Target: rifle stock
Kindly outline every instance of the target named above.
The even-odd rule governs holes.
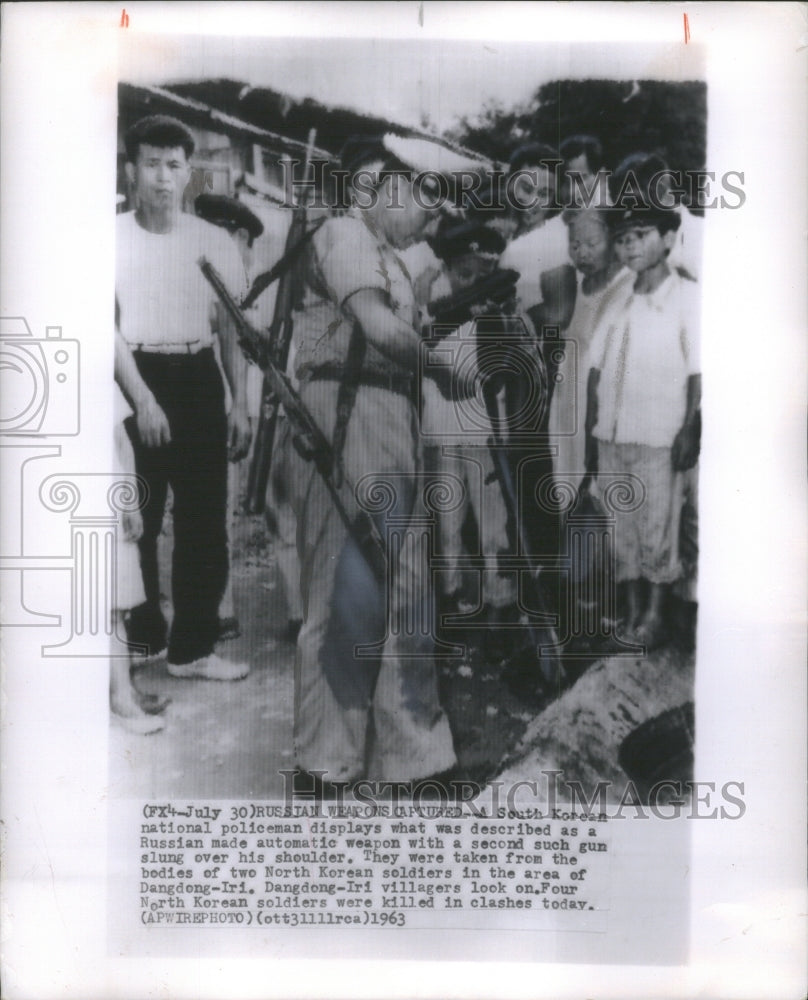
[[[261,513],[265,508],[267,486],[272,462],[272,452],[279,404],[276,396],[265,378],[262,390],[262,402],[252,459],[248,476],[246,503],[248,511],[254,514]],[[274,361],[281,371],[285,371],[290,347],[293,327],[292,313],[294,304],[294,269],[286,271],[280,278],[272,323],[269,330],[269,342]],[[300,229],[306,226],[305,209],[295,208],[286,244],[287,251],[300,240]]]

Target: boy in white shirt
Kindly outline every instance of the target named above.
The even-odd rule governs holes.
[[[631,474],[641,482],[640,503],[619,516],[615,544],[615,579],[627,582],[628,626],[631,637],[648,648],[659,644],[663,631],[663,602],[668,587],[682,575],[678,546],[684,472],[692,468],[698,459],[700,390],[699,357],[699,292],[697,284],[672,269],[667,258],[674,245],[680,218],[675,211],[644,207],[614,210],[611,221],[614,246],[619,260],[637,275],[632,288],[602,316],[591,345],[587,417],[587,472]]]

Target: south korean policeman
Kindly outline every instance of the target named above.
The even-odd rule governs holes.
[[[421,236],[435,215],[429,195],[416,187],[421,177],[468,167],[466,160],[441,144],[426,139],[391,136],[348,140],[340,159],[352,182],[354,205],[346,214],[325,221],[308,246],[306,299],[298,323],[296,371],[301,397],[333,445],[338,475],[351,484],[363,483],[365,497],[388,497],[387,512],[397,519],[396,539],[406,539],[408,522],[418,507],[417,494],[422,477],[416,396],[421,341],[412,285],[397,252]],[[338,513],[314,465],[300,460],[293,498],[298,520],[304,621],[298,640],[296,667],[295,734],[297,766],[305,771],[322,773],[323,782],[410,781],[449,774],[457,763],[449,724],[440,703],[429,618],[428,578],[418,553],[408,543],[389,544],[387,580],[374,573]],[[384,534],[383,515],[376,522]]]

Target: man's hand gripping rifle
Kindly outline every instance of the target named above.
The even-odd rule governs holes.
[[[519,273],[511,269],[496,269],[470,286],[433,302],[428,308],[432,324],[439,326],[461,326],[476,316],[492,312],[498,314],[509,311],[508,306],[514,299]]]
[[[373,521],[365,511],[359,510],[352,516],[343,495],[348,483],[338,488],[334,476],[334,456],[332,446],[285,374],[278,369],[270,355],[269,345],[246,319],[215,268],[206,258],[202,257],[197,263],[235,325],[241,349],[249,361],[258,365],[270,383],[293,429],[293,442],[300,455],[313,463],[324,482],[341,519],[377,578],[384,581],[387,572],[385,545]]]

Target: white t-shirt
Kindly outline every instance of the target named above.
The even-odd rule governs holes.
[[[174,229],[166,234],[151,233],[137,224],[134,211],[116,216],[116,298],[120,313],[120,331],[131,348],[144,347],[182,350],[189,346],[195,349],[212,346],[211,307],[217,298],[198,266],[199,257],[205,256],[216,268],[228,289],[238,301],[246,291],[246,276],[236,245],[226,231],[189,214],[180,214]]]
[[[601,372],[598,390],[598,421],[593,432],[596,438],[609,442],[643,444],[656,447],[670,447],[685,418],[688,377],[700,372],[700,289],[697,283],[672,272],[652,293],[637,294],[629,284],[627,295],[620,295],[602,316],[590,345],[590,364]]]
[[[499,266],[503,269],[513,269],[521,273],[516,288],[519,310],[523,312],[543,302],[540,284],[540,274],[569,263],[568,238],[567,227],[559,215],[538,227],[516,238],[508,245],[501,258]]]

